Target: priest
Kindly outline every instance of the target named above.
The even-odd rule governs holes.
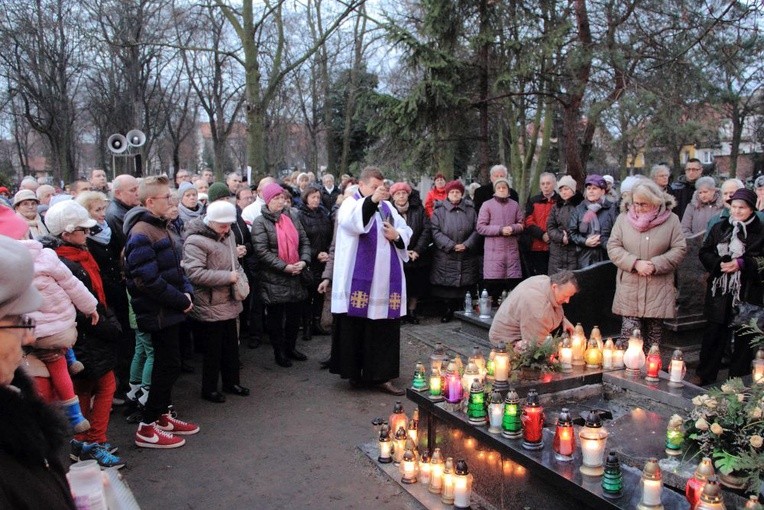
[[[407,300],[403,263],[408,260],[407,248],[412,231],[389,200],[391,194],[383,182],[383,176],[377,167],[366,167],[360,174],[358,191],[344,200],[337,214],[337,224],[334,267],[332,282],[331,310],[335,319],[330,366],[330,371],[350,381],[353,386],[372,385],[387,393],[403,395],[404,391],[390,382],[399,376],[400,338],[400,324]]]

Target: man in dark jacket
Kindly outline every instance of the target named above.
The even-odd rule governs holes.
[[[106,211],[106,221],[110,227],[115,248],[117,252],[121,252],[124,247],[126,237],[123,231],[124,217],[128,211],[139,204],[138,195],[138,180],[132,176],[127,174],[123,174],[116,177],[112,184],[112,188],[113,198],[109,204]]]
[[[194,434],[199,431],[199,426],[173,418],[168,409],[172,402],[172,388],[180,372],[179,327],[193,307],[192,288],[181,267],[181,253],[176,249],[168,231],[166,214],[170,208],[171,195],[168,178],[163,176],[144,178],[139,187],[139,199],[143,207],[131,211],[125,218],[124,232],[127,237],[125,249],[125,268],[128,287],[139,330],[150,333],[154,351],[154,362],[152,376],[152,384],[141,422],[135,436],[135,444],[140,447],[155,448],[176,448],[185,444],[185,440],[177,436]]]
[[[695,188],[695,182],[702,176],[703,168],[700,159],[692,158],[687,161],[685,168],[685,174],[679,177],[671,186],[671,194],[677,199],[677,205],[674,211],[681,220],[687,206],[691,201]]]
[[[507,179],[511,187],[512,181],[508,174],[507,166],[501,165],[494,165],[490,171],[490,182],[481,186],[475,190],[473,203],[474,203],[476,214],[479,214],[481,206],[484,202],[493,198],[494,192],[493,183],[500,178]],[[512,200],[519,201],[518,193],[510,187],[510,192],[509,196]]]
[[[335,185],[335,180],[333,174],[327,173],[322,178],[321,198],[323,204],[327,211],[331,211],[334,205],[336,204],[340,191]]]

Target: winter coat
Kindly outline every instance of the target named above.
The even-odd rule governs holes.
[[[299,236],[299,243],[298,248],[300,260],[310,265],[311,257],[311,248],[306,234],[301,222],[287,212],[279,213],[273,213],[265,206],[261,211],[261,215],[255,219],[252,225],[252,239],[259,270],[259,288],[264,304],[297,303],[307,298],[307,292],[301,281],[302,277],[288,274],[284,270],[288,264],[278,257],[278,244],[275,223],[281,214],[288,214],[292,220]]]
[[[127,235],[124,229],[124,223],[126,214],[133,208],[114,198],[110,202],[106,210],[106,220],[112,232],[112,241],[115,246],[115,250],[119,253],[121,253],[125,245]]]
[[[64,332],[76,326],[76,308],[88,315],[92,314],[96,309],[97,300],[89,291],[83,283],[74,276],[69,268],[62,262],[54,251],[48,248],[44,248],[41,242],[33,240],[21,240],[20,242],[28,248],[34,262],[35,274],[33,282],[35,286],[42,295],[42,304],[39,309],[27,315],[36,320],[35,336],[39,338],[46,337]],[[42,241],[50,241],[54,239],[49,236]],[[54,346],[45,346],[46,349]]]
[[[152,215],[146,208],[138,207],[130,211],[125,218],[124,230],[127,235],[127,242],[125,248],[125,269],[127,285],[139,329],[144,332],[157,331],[184,322],[186,318],[184,311],[189,308],[192,302],[186,294],[193,295],[193,287],[183,272],[181,265],[182,255],[176,247],[168,230],[168,221]]]
[[[187,235],[184,245],[184,252],[182,266],[194,288],[194,307],[190,313],[194,319],[205,322],[217,322],[236,318],[243,309],[242,303],[233,298],[230,277],[232,269],[232,254],[234,257],[236,270],[239,274],[239,278],[246,278],[246,274],[235,256],[235,247],[233,235],[230,231],[221,240],[218,234],[205,224],[201,218],[197,218],[188,224],[186,228]]]
[[[63,452],[71,436],[68,425],[59,410],[44,403],[38,395],[33,382],[23,369],[18,368],[11,386],[0,385],[0,468],[0,509],[76,509],[65,476],[66,469],[61,461]]]
[[[26,222],[29,228],[28,238],[37,240],[45,236],[50,234],[40,215],[41,214],[37,214],[34,220],[29,220],[17,212],[16,215],[21,219]]]
[[[722,197],[720,191],[716,190],[712,203],[706,204],[701,204],[698,198],[698,191],[695,191],[690,202],[685,211],[681,221],[682,231],[686,237],[705,231],[709,220],[715,215],[721,212],[724,208]]]
[[[200,217],[204,216],[204,206],[199,202],[198,202],[195,210],[190,209],[181,203],[178,205],[179,217],[183,222],[185,224],[187,224],[193,220]]]
[[[430,246],[432,241],[431,224],[419,197],[413,198],[413,193],[409,198],[409,207],[405,214],[402,214],[398,211],[412,230],[412,235],[409,241],[408,250],[416,252],[419,256],[416,260],[410,260],[404,263],[404,269],[411,269],[425,267],[430,265]]]
[[[683,218],[684,213],[692,198],[695,191],[695,181],[689,182],[687,181],[686,174],[681,174],[670,186],[670,192],[676,199],[677,205],[673,210],[676,215],[680,218]]]
[[[547,231],[547,221],[552,208],[556,203],[559,196],[555,191],[550,198],[547,198],[541,193],[530,198],[527,203],[525,221],[525,228],[526,234],[532,238],[530,250],[537,252],[544,252],[549,251],[549,244],[543,240],[543,236]]]
[[[485,202],[492,199],[494,195],[494,190],[493,183],[489,182],[488,184],[482,185],[475,190],[473,197],[473,204],[477,212],[479,212]],[[519,196],[516,190],[510,187],[509,194],[509,198],[519,203]]]
[[[307,205],[303,204],[298,210],[297,215],[305,231],[309,241],[311,252],[311,261],[309,265],[309,269],[315,276],[315,280],[318,282],[323,271],[326,263],[318,261],[318,254],[322,252],[328,252],[331,242],[333,234],[333,224],[328,211],[323,205],[319,205],[316,209],[310,209]]]
[[[671,213],[665,222],[644,232],[640,232],[633,227],[629,221],[626,212],[618,215],[607,245],[608,255],[617,268],[616,287],[612,308],[614,314],[628,317],[651,318],[674,318],[676,314],[676,299],[675,272],[686,253],[686,243],[678,217]],[[637,260],[651,261],[655,267],[655,272],[649,276],[640,276],[634,268]]]
[[[340,192],[339,188],[335,184],[335,186],[331,192],[328,192],[325,187],[321,186],[321,200],[323,205],[327,211],[331,211],[336,202]]]
[[[571,214],[578,204],[583,200],[583,196],[579,193],[575,193],[568,201],[563,200],[558,194],[556,203],[551,210],[547,220],[547,230],[550,240],[550,255],[548,271],[549,275],[552,275],[563,270],[573,270],[577,269],[577,246],[570,239],[569,226]],[[563,244],[563,234],[565,231],[568,235],[568,244]]]
[[[523,214],[518,203],[510,198],[500,199],[495,197],[483,204],[479,213],[476,228],[477,232],[485,237],[484,248],[483,279],[498,279],[521,278],[522,274],[518,237],[524,230]],[[512,227],[512,234],[508,236],[501,235],[501,229],[507,226]]]
[[[433,187],[428,193],[425,200],[425,210],[428,217],[432,217],[436,203],[441,201],[445,201],[447,197],[447,192],[446,194],[445,188],[440,189]]]
[[[125,295],[125,289],[123,281],[122,261],[120,253],[115,251],[115,243],[103,244],[88,236],[87,243],[88,249],[95,260],[99,267],[107,302],[107,306],[112,307],[112,302],[116,303],[124,300],[121,295],[120,298],[112,297],[118,294]]]
[[[480,278],[480,260],[477,250],[480,240],[480,234],[475,230],[477,215],[472,202],[463,198],[456,206],[447,200],[436,204],[431,220],[431,229],[434,248],[430,276],[430,282],[435,285],[451,287],[460,287],[476,285]],[[464,244],[467,249],[462,252],[454,252],[454,246],[458,244]]]
[[[242,217],[242,209],[236,204],[237,221],[231,225],[231,232],[233,233],[236,244],[244,246],[246,250],[246,254],[238,259],[245,273],[250,279],[254,278],[257,263],[252,242],[250,228]]]
[[[121,327],[112,312],[99,302],[97,308],[99,319],[97,324],[93,326],[90,318],[78,311],[77,315],[77,341],[73,348],[77,358],[85,367],[83,371],[76,375],[74,379],[84,379],[97,380],[116,367],[116,344],[122,333]],[[61,257],[62,261],[83,284],[93,293],[92,280],[84,268],[80,263]]]
[[[617,215],[617,206],[603,197],[602,202],[602,208],[596,213],[600,226],[600,244],[595,247],[587,247],[585,244],[587,237],[591,234],[582,232],[582,221],[587,209],[588,202],[584,200],[574,209],[571,215],[569,223],[569,240],[573,242],[577,247],[578,269],[587,267],[595,263],[607,260],[607,245],[610,234]]]
[[[711,285],[713,279],[721,275],[720,264],[722,259],[717,250],[717,245],[730,236],[734,226],[727,220],[714,224],[700,249],[699,258],[704,267],[709,273],[704,310],[704,317],[710,322],[720,324],[728,324],[732,318],[732,294],[723,294],[718,289],[715,296],[712,292]],[[752,221],[746,228],[747,236],[744,242],[745,250],[742,259],[740,300],[749,303],[760,306],[764,306],[764,283],[761,276],[764,265],[764,224],[758,215]]]

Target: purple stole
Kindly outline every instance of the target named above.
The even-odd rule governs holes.
[[[354,317],[367,317],[371,297],[372,283],[377,254],[378,231],[377,226],[377,217],[376,212],[371,220],[371,228],[369,232],[360,235],[352,277],[348,310],[348,315]],[[390,275],[387,319],[397,319],[401,317],[402,296],[402,281],[400,264],[394,246],[391,246],[389,259]],[[385,218],[392,216],[389,206],[384,202],[380,202],[381,211]],[[357,191],[353,197],[357,200],[365,200]]]

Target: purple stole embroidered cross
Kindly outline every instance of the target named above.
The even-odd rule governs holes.
[[[369,233],[360,234],[351,283],[348,311],[348,316],[359,317],[367,317],[370,303],[375,264],[376,263],[378,234],[377,223],[378,219],[376,213],[372,218]],[[402,284],[401,269],[394,246],[390,246],[389,263],[390,270],[389,277],[388,310],[387,319],[397,319],[401,316],[402,296]],[[392,215],[389,207],[385,202],[380,202],[380,208],[384,217],[391,219]],[[360,193],[356,193],[354,197],[357,200],[364,200]]]

